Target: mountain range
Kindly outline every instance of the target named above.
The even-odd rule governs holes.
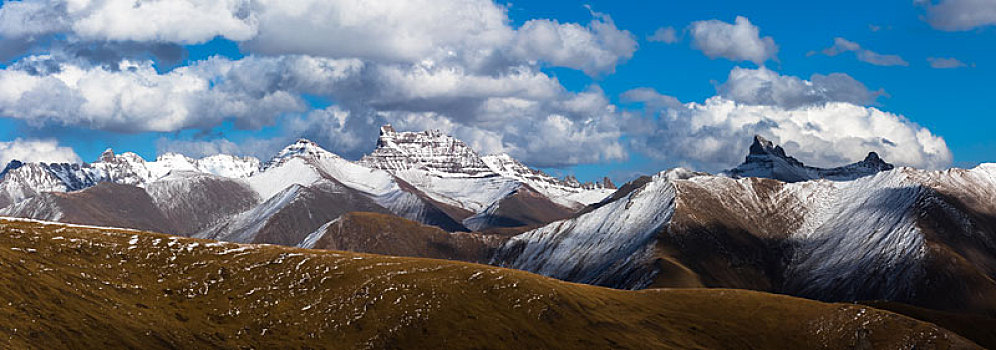
[[[452,232],[536,226],[571,216],[579,210],[610,195],[615,186],[607,179],[600,183],[581,183],[572,178],[558,179],[524,165],[506,154],[481,156],[461,141],[436,131],[398,133],[389,125],[383,127],[375,151],[358,161],[349,161],[307,140],[298,140],[264,163],[254,158],[222,155],[193,159],[169,152],[152,161],[146,161],[134,153],[116,154],[107,149],[94,163],[58,164],[10,162],[0,179],[0,214],[58,221],[127,227],[238,242],[296,245],[308,234],[345,213],[358,211],[387,213]],[[88,207],[103,207],[101,215],[86,214]],[[136,204],[114,201],[125,196]]]
[[[567,281],[623,289],[670,287],[747,289],[835,302],[882,300],[942,311],[996,318],[996,164],[983,164],[971,169],[925,170],[893,166],[872,152],[862,161],[833,168],[808,167],[765,138],[756,135],[742,164],[716,175],[678,168],[638,178],[617,188],[610,180],[584,184],[571,177],[559,179],[527,166],[506,154],[480,155],[463,142],[437,131],[398,132],[388,125],[381,128],[375,151],[356,161],[347,160],[307,140],[298,140],[264,163],[254,158],[220,155],[197,159],[167,153],[150,162],[132,153],[105,152],[96,162],[81,164],[9,163],[0,177],[0,216],[136,229],[239,243],[257,243],[475,262],[528,271]]]

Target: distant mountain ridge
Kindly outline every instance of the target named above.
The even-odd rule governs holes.
[[[499,227],[540,225],[570,216],[574,212],[611,194],[611,186],[583,184],[571,179],[560,180],[528,167],[506,155],[500,157],[507,164],[515,164],[515,171],[496,170],[464,142],[436,131],[416,132],[396,132],[389,124],[382,128],[377,149],[359,161],[350,161],[324,149],[310,140],[300,139],[286,147],[265,163],[254,158],[219,155],[195,159],[172,153],[163,154],[154,161],[146,161],[134,153],[116,154],[108,148],[94,163],[58,164],[11,162],[0,179],[0,215],[24,216],[58,220],[61,210],[70,210],[71,201],[30,200],[50,192],[78,192],[106,183],[135,186],[149,191],[155,204],[186,224],[160,228],[164,231],[215,238],[240,237],[234,241],[291,244],[299,243],[289,241],[267,242],[266,227],[278,228],[297,227],[297,235],[309,233],[326,221],[355,210],[391,213],[420,223],[437,226],[449,231],[468,231]],[[308,205],[293,205],[298,199],[270,200],[280,193],[295,197],[320,198],[326,209],[308,216],[320,221],[299,227],[285,220],[298,216],[291,212],[307,210]],[[265,212],[236,214],[231,210],[267,205]],[[223,210],[205,209],[210,200],[233,201],[231,205],[215,205]],[[239,193],[227,200],[222,193]],[[300,187],[290,192],[284,191],[294,186]],[[110,193],[114,191],[97,191],[93,193]]]
[[[833,168],[819,168],[807,166],[793,157],[786,155],[782,147],[756,134],[745,161],[737,167],[721,173],[735,178],[750,177],[758,177],[775,179],[786,182],[796,182],[820,179],[826,179],[836,181],[848,181],[880,172],[894,169],[893,165],[884,161],[874,152],[870,152],[864,160],[844,166]]]

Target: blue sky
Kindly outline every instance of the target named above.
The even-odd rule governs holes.
[[[643,39],[662,26],[684,27],[694,21],[709,18],[731,21],[738,15],[745,16],[762,29],[762,34],[772,36],[779,45],[779,62],[768,63],[782,73],[803,77],[816,73],[845,72],[873,89],[884,89],[888,96],[878,100],[880,108],[902,114],[944,137],[955,158],[955,166],[970,167],[982,162],[996,161],[996,87],[991,84],[996,78],[996,29],[989,27],[961,32],[937,31],[923,20],[924,10],[908,1],[728,1],[706,0],[645,2],[605,1],[586,2],[599,11],[609,13],[620,27],[627,29]],[[687,41],[672,45],[643,41],[638,52],[613,75],[594,81],[575,71],[556,72],[559,78],[574,89],[580,89],[591,83],[597,83],[607,91],[622,92],[634,86],[650,86],[685,101],[700,101],[715,94],[715,82],[724,80],[732,67],[752,64],[704,57],[700,52],[690,49]],[[877,52],[900,55],[911,64],[907,67],[881,67],[865,63],[847,55],[832,57],[806,54],[831,46],[834,37],[845,37]],[[575,1],[519,1],[513,6],[510,15],[516,21],[537,17],[552,16],[571,21],[582,21],[588,12]],[[975,67],[953,69],[935,69],[930,67],[927,57],[954,57]]]
[[[612,33],[628,36],[636,43],[635,51],[603,42],[596,49],[616,54],[613,63],[588,66],[584,50],[568,52],[578,57],[523,51],[497,73],[472,73],[473,77],[503,76],[523,66],[541,78],[553,78],[566,92],[559,98],[566,100],[594,91],[608,101],[595,107],[608,113],[566,112],[556,108],[503,111],[495,117],[466,116],[460,102],[440,97],[397,99],[370,106],[368,102],[388,97],[341,90],[330,93],[292,90],[301,105],[255,119],[220,117],[201,124],[194,115],[171,127],[149,126],[156,117],[130,116],[127,107],[117,114],[74,117],[73,112],[39,112],[0,96],[0,143],[21,140],[54,140],[62,147],[70,147],[82,160],[93,160],[106,148],[133,151],[149,159],[167,150],[201,154],[216,149],[263,156],[294,136],[309,137],[337,153],[353,158],[372,147],[376,137],[354,120],[328,132],[313,124],[312,111],[340,108],[355,116],[368,112],[367,125],[389,120],[411,129],[436,126],[494,149],[507,151],[531,164],[560,175],[572,173],[586,180],[608,175],[618,180],[675,166],[688,166],[712,171],[743,157],[747,133],[770,134],[783,143],[796,142],[800,158],[819,164],[860,158],[860,154],[883,146],[864,130],[853,130],[870,149],[840,151],[855,144],[847,140],[849,123],[820,135],[793,136],[786,128],[765,129],[762,122],[739,127],[716,138],[742,137],[719,149],[733,155],[721,156],[693,151],[676,151],[676,137],[687,123],[664,120],[668,112],[680,119],[695,108],[649,111],[643,101],[622,100],[621,95],[635,88],[649,88],[684,103],[703,103],[715,95],[737,66],[757,72],[759,65],[747,59],[707,56],[690,29],[693,22],[714,20],[732,24],[741,15],[759,30],[759,38],[770,37],[779,50],[760,64],[779,76],[809,80],[813,74],[843,73],[880,95],[872,101],[848,103],[897,115],[902,121],[884,128],[925,129],[943,140],[952,157],[927,160],[929,150],[916,154],[893,152],[901,165],[969,167],[996,159],[996,120],[993,82],[996,77],[996,19],[984,18],[967,29],[947,30],[928,18],[931,6],[958,6],[967,0],[947,0],[928,5],[905,1],[700,1],[689,2],[587,1],[519,1],[505,5],[509,28],[520,31],[529,21],[544,20],[561,25],[574,24],[596,35],[595,22],[613,24]],[[278,57],[289,53],[341,59],[356,57],[368,67],[374,64],[407,69],[426,61],[421,57],[392,57],[355,43],[336,42],[336,33],[302,31],[301,35],[331,35],[327,42],[305,42],[293,49],[259,39],[238,42],[245,34],[233,28],[208,28],[207,36],[185,37],[140,27],[123,32],[89,32],[76,28],[36,30],[29,35],[8,28],[13,21],[0,24],[0,44],[29,42],[23,53],[4,53],[3,69],[16,70],[32,55],[54,55],[52,60],[85,68],[108,64],[80,53],[79,46],[100,47],[122,59],[155,58],[155,69],[161,76],[219,55],[237,63],[249,57]],[[555,124],[548,115],[563,113],[580,136],[550,143],[551,152],[531,145],[548,141],[542,136],[519,135],[535,119]],[[844,38],[870,52],[901,57],[908,65],[882,66],[860,61],[854,51],[829,56],[821,52],[834,45],[835,38]],[[173,63],[151,53],[155,44],[173,45],[184,57]],[[653,42],[646,39],[661,27],[674,27],[678,41],[674,43]],[[965,66],[946,69],[933,68],[927,58],[955,58]],[[907,144],[883,134],[884,143],[928,149],[933,145],[923,140]],[[522,112],[514,122],[480,121]],[[57,1],[31,1],[37,9],[56,8]],[[834,124],[834,111],[825,112],[824,123]],[[476,69],[464,63],[453,63],[461,72]],[[43,101],[47,110],[58,110],[63,105]],[[565,101],[534,100],[529,101],[556,106]],[[448,59],[435,57],[430,72]],[[796,107],[770,106],[775,114]],[[255,28],[258,38],[274,27]],[[495,51],[517,50],[521,47],[496,46]],[[812,136],[827,142],[807,145]],[[0,8],[14,14],[10,1]],[[819,103],[838,102],[834,97],[825,97]],[[66,18],[79,21],[78,14],[68,13]],[[488,99],[487,91],[471,98]],[[496,131],[494,125],[515,125]],[[0,84],[17,84],[11,77]],[[446,30],[426,35],[446,35]],[[217,148],[223,139],[227,148]],[[34,113],[30,118],[17,112]]]

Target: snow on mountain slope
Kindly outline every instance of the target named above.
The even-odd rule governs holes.
[[[819,299],[844,300],[873,300],[880,299],[902,301],[911,300],[922,282],[924,257],[926,253],[926,239],[917,226],[915,205],[926,192],[924,188],[907,177],[904,171],[893,171],[848,182],[834,183],[840,190],[824,202],[834,203],[820,215],[810,216],[815,220],[806,226],[816,228],[812,230],[799,230],[789,238],[795,249],[786,272],[785,290],[793,294]]]
[[[416,169],[408,169],[406,170],[394,170],[393,174],[420,190],[433,199],[443,203],[465,209],[474,213],[478,213],[484,210],[492,204],[511,194],[523,184],[516,180],[495,175],[486,177],[441,177],[432,172]]]
[[[441,133],[437,130],[418,132],[396,132],[390,124],[381,127],[376,149],[370,154],[363,157],[359,162],[367,166],[395,172],[405,170],[418,169],[439,177],[488,177],[497,175],[481,160],[479,155],[462,141]]]
[[[536,172],[506,156],[486,158],[482,157],[461,141],[437,131],[411,132],[397,132],[388,124],[381,128],[376,150],[359,161],[361,165],[384,170],[413,187],[432,200],[470,213],[461,223],[474,229],[536,221],[525,215],[502,216],[502,213],[522,214],[526,209],[519,207],[526,203],[544,213],[553,213],[569,210],[578,210],[586,203],[596,202],[609,194],[609,190],[599,189],[586,190],[584,185],[563,183],[551,178],[529,180],[522,177],[527,173],[536,178]],[[532,195],[523,198],[525,193],[536,191],[546,199],[534,200]],[[565,217],[558,215],[538,215],[533,217]],[[518,193],[523,200],[510,199]],[[520,171],[519,176],[507,176]],[[532,187],[531,182],[542,188]]]
[[[404,188],[394,176],[383,170],[368,167],[349,161],[323,149],[313,142],[301,139],[284,149],[265,166],[263,171],[245,179],[251,188],[264,200],[269,198],[291,186],[297,185],[310,187],[330,181],[358,192],[396,215],[422,223],[439,226],[447,230],[462,230],[466,229],[456,220],[450,217],[418,194]]]
[[[653,268],[651,264],[655,238],[674,213],[675,187],[667,180],[665,172],[654,176],[652,181],[623,197],[578,217],[556,222],[514,237],[499,249],[493,262],[500,266],[516,268],[574,282],[632,288],[644,287],[650,283],[654,276]]]
[[[261,166],[258,159],[251,157],[240,157],[224,154],[213,155],[199,159],[195,159],[174,153],[166,153],[157,157],[156,162],[146,162],[145,165],[152,175],[152,179],[159,179],[174,171],[199,172],[230,178],[246,178],[257,172]]]
[[[323,179],[322,174],[304,158],[292,158],[284,161],[278,166],[272,167],[250,177],[246,181],[254,191],[258,194],[261,199],[266,200],[294,185],[309,186],[318,182]]]
[[[227,222],[222,223],[203,232],[197,233],[193,237],[219,240],[238,243],[250,243],[255,242],[256,236],[263,227],[273,215],[297,199],[304,187],[298,184],[294,184],[275,194],[259,205],[248,211],[238,214]]]
[[[206,157],[196,160],[196,168],[202,172],[230,178],[246,178],[259,171],[261,165],[259,160],[253,157],[240,157],[224,154],[219,154]]]
[[[18,168],[10,169],[0,181],[0,208],[11,205],[44,192],[64,192],[68,190],[66,181],[52,173],[48,165],[36,163],[21,164]]]
[[[822,180],[791,183],[755,178],[734,179],[720,176],[697,176],[685,179],[658,176],[626,195],[572,219],[556,222],[514,237],[501,248],[493,261],[499,265],[522,269],[575,282],[601,284],[617,288],[642,288],[652,286],[695,286],[757,289],[832,301],[889,300],[938,308],[996,310],[996,239],[996,184],[990,166],[969,170],[934,172],[903,168],[842,182]],[[653,205],[641,205],[638,194],[653,188],[671,188],[669,195],[653,199]],[[659,216],[662,220],[639,220]]]
[[[95,163],[70,164],[66,163],[27,163],[13,162],[6,167],[0,181],[0,208],[10,205],[44,192],[70,192],[92,187],[103,182],[108,182],[143,187],[165,176],[173,171],[193,171],[234,178],[246,177],[256,172],[259,166],[259,161],[250,157],[237,157],[226,155],[218,155],[195,160],[178,154],[170,153],[159,156],[155,162],[147,162],[136,154],[128,152],[116,155],[111,149],[107,149]]]
[[[825,169],[806,166],[795,158],[786,155],[783,149],[760,136],[755,136],[754,141],[749,149],[749,153],[744,163],[733,169],[729,170],[721,174],[733,177],[757,177],[770,178],[788,182],[795,182],[819,179],[827,179],[837,181],[847,181],[893,169],[893,165],[885,162],[874,152],[870,152],[866,158],[862,161],[840,167]]]
[[[363,166],[384,170],[411,185],[435,201],[474,213],[480,213],[493,204],[514,192],[522,184],[517,180],[500,176],[489,168],[477,153],[461,141],[436,131],[412,132],[397,132],[389,125],[384,125],[381,129],[376,148],[372,153],[362,158],[358,163]]]
[[[240,243],[264,243],[294,246],[304,241],[308,235],[326,223],[348,212],[358,211],[387,213],[385,209],[366,197],[353,190],[331,181],[326,181],[307,187],[297,184],[288,187],[252,209],[236,215],[232,218],[195,235],[195,237],[221,240]]]
[[[495,155],[489,155],[481,157],[491,170],[505,177],[515,179],[528,185],[535,190],[543,194],[558,204],[573,209],[579,209],[584,206],[596,203],[609,196],[616,189],[614,184],[607,177],[600,183],[580,183],[576,181],[564,181],[553,177],[541,171],[529,168],[509,155],[504,153]]]
[[[153,198],[156,205],[177,228],[176,234],[189,235],[199,231],[230,216],[250,209],[261,201],[257,195],[244,180],[191,171],[172,171],[167,175],[147,185],[144,190]]]

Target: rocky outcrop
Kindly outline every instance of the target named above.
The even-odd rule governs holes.
[[[834,168],[819,168],[807,166],[793,157],[786,155],[783,148],[758,135],[754,139],[744,163],[735,168],[722,173],[735,178],[750,177],[759,177],[775,179],[786,182],[796,182],[820,179],[827,179],[837,181],[847,181],[893,169],[893,165],[885,162],[874,152],[870,152],[864,160],[851,164]]]

